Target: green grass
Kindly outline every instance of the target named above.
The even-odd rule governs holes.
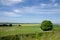
[[[24,40],[24,39],[28,40],[28,38],[32,39],[31,40],[33,39],[30,37],[35,36],[32,34],[36,34],[34,35],[37,36],[37,40],[40,39],[41,40],[42,39],[43,40],[47,38],[50,39],[55,40],[60,39],[59,36],[60,38],[59,34],[60,36],[60,26],[58,25],[54,25],[54,30],[53,31],[49,31],[45,32],[40,29],[40,24],[21,24],[22,26],[21,27],[17,26],[9,27],[0,27],[0,37],[4,37],[4,36],[8,38],[9,36],[14,37],[13,35],[20,35],[20,34],[23,35],[23,39]],[[24,35],[31,35],[28,37],[25,37]],[[42,34],[42,37],[39,37],[41,36]],[[35,37],[34,40],[36,39]],[[40,36],[39,35],[40,32]],[[21,36],[19,36],[19,37],[20,37]]]
[[[11,35],[22,34],[26,34],[31,33],[40,32],[41,31],[40,26],[39,24],[21,24],[22,26],[21,27],[17,26],[9,27],[0,27],[0,36],[6,36]]]

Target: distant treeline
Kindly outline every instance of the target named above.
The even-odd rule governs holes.
[[[14,26],[13,24],[0,24],[0,27],[5,27],[3,26],[8,27],[6,26],[10,27]],[[22,26],[19,24],[17,25],[14,25],[16,26]]]
[[[0,24],[0,26],[12,26],[12,24]]]

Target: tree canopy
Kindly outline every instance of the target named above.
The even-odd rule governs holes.
[[[44,20],[41,24],[40,28],[44,31],[52,30],[53,28],[53,26],[52,22],[48,20]]]

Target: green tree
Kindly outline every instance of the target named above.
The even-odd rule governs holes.
[[[44,20],[41,24],[40,28],[44,31],[48,31],[53,29],[53,25],[51,21],[47,20]]]

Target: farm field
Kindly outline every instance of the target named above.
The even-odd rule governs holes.
[[[60,40],[60,25],[54,25],[54,30],[45,32],[46,31],[42,31],[40,28],[40,24],[21,24],[21,26],[17,26],[17,25],[10,27],[0,27],[0,40],[14,40],[12,39],[17,40],[29,40],[27,39],[32,40],[49,40],[47,39],[52,40]]]

